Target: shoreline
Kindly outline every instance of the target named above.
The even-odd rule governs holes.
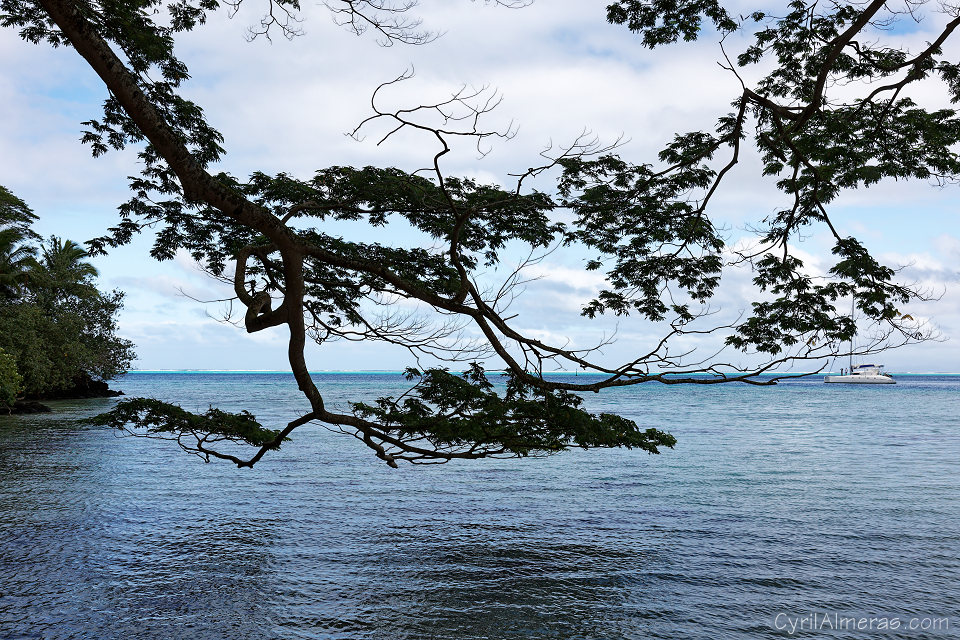
[[[70,389],[46,395],[26,397],[16,401],[9,409],[9,415],[21,415],[53,412],[52,408],[43,403],[49,401],[91,399],[117,397],[125,395],[123,391],[111,389],[107,381],[88,379]]]

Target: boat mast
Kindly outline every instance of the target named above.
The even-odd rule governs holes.
[[[852,360],[853,340],[852,336],[850,341],[849,364],[848,375],[852,374]],[[851,298],[851,319],[853,319],[855,308],[855,297],[852,293]]]

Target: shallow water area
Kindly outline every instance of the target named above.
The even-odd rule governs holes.
[[[169,443],[121,437],[109,429],[79,425],[74,420],[111,407],[112,399],[52,403],[57,413],[0,418],[0,638],[351,638],[789,638],[790,623],[819,614],[899,619],[904,637],[956,638],[960,625],[960,384],[958,376],[901,376],[895,386],[851,387],[807,379],[766,388],[743,386],[638,386],[587,396],[589,409],[618,413],[675,434],[679,445],[657,457],[630,451],[575,451],[540,459],[496,460],[389,469],[357,440],[308,425],[251,470],[198,460]],[[291,376],[282,374],[134,373],[113,385],[127,393],[176,401],[191,410],[247,408],[269,427],[282,424],[306,408]],[[317,383],[335,405],[399,392],[405,386],[400,374],[316,374]],[[819,617],[819,629],[796,631],[795,637],[869,637],[878,633],[836,628]],[[912,620],[947,619],[947,628],[906,629]]]

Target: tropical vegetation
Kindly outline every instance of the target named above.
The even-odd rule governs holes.
[[[102,292],[95,285],[97,271],[87,259],[88,254],[78,243],[53,236],[43,241],[30,227],[37,217],[24,201],[0,185],[0,408],[10,409],[18,397],[40,398],[86,392],[94,381],[109,380],[124,372],[134,357],[132,343],[116,335],[116,317],[122,306],[123,295],[120,291]]]

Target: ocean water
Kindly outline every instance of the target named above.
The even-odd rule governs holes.
[[[903,376],[896,386],[847,387],[810,380],[763,388],[744,386],[640,386],[587,397],[590,409],[623,413],[644,425],[667,429],[679,439],[677,447],[658,456],[619,450],[575,451],[545,458],[484,461],[389,469],[357,440],[308,426],[251,470],[202,461],[168,443],[119,437],[109,429],[79,425],[72,420],[107,409],[113,400],[57,402],[52,415],[0,417],[0,638],[60,639],[281,638],[365,639],[442,638],[573,638],[584,639],[840,637],[960,638],[960,376]],[[187,408],[248,408],[267,424],[278,426],[304,408],[291,376],[276,374],[140,374],[130,374],[114,385],[128,393],[177,401]],[[336,403],[375,397],[404,388],[399,374],[317,374],[321,389]]]

